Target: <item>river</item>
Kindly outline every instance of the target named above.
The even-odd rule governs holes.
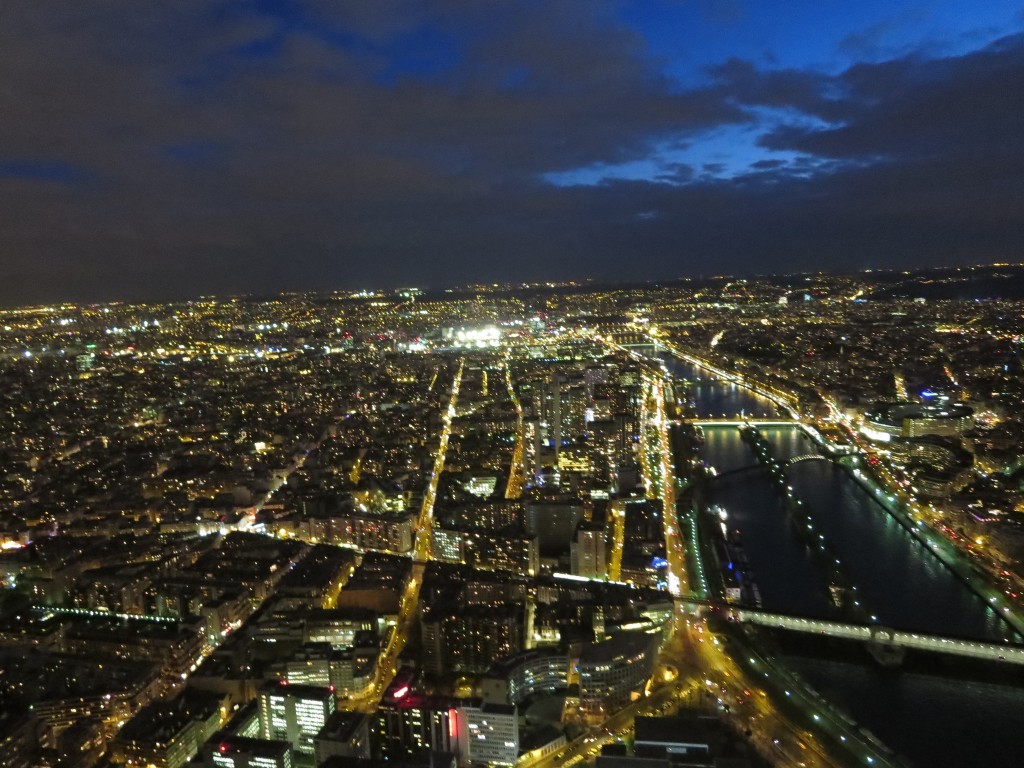
[[[842,562],[845,576],[856,586],[862,604],[883,626],[989,640],[1015,637],[1011,628],[933,555],[918,543],[841,468],[828,461],[808,461],[791,465],[787,474],[798,497],[810,508],[818,527]],[[983,754],[985,765],[1017,765],[1013,730],[999,728],[1001,722],[1024,721],[1024,691],[1014,686],[952,681],[937,675],[883,671],[866,664],[793,657],[790,665],[898,751],[917,765],[973,766]],[[783,506],[764,471],[758,468],[719,479],[714,485],[708,502],[726,509],[728,527],[739,530],[765,609],[807,615],[834,616],[821,569],[796,538]],[[706,419],[727,416],[774,416],[775,405],[746,389],[671,357],[665,363],[676,376],[691,382],[687,391],[697,413]],[[721,473],[755,464],[753,454],[734,426],[706,426],[701,458]],[[815,453],[813,442],[797,427],[761,427],[779,459]],[[946,719],[959,725],[942,730],[936,726]],[[972,734],[965,747],[962,734]]]

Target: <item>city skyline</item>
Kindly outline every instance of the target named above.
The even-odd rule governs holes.
[[[1020,79],[1024,76],[1024,16],[1019,3],[841,4],[788,3],[783,11],[743,2],[612,2],[498,3],[481,12],[477,3],[190,2],[142,9],[118,0],[87,9],[53,2],[14,2],[0,31],[0,57],[7,84],[0,96],[0,245],[7,268],[0,303],[168,299],[199,295],[577,280],[644,282],[705,275],[929,266],[1022,260]]]
[[[1024,703],[1024,85],[1024,0],[785,0],[134,0],[8,0],[0,17],[0,729],[0,768],[852,768],[1018,766]]]
[[[343,292],[142,303],[56,304],[0,311],[0,735],[4,768],[368,768],[378,765],[520,768],[631,765],[685,765],[797,766],[1015,765],[1024,699],[1024,385],[1021,361],[1023,264],[980,268],[637,284]]]

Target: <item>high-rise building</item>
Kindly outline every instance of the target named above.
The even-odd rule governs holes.
[[[630,702],[632,696],[643,688],[651,674],[657,650],[657,636],[641,632],[623,632],[604,642],[588,644],[582,651],[578,662],[581,711],[586,717],[594,719],[603,718],[620,709]]]
[[[349,695],[362,691],[372,678],[375,668],[378,651],[377,647],[339,650],[325,643],[310,643],[305,645],[286,661],[284,667],[284,677],[290,685],[307,685],[332,688],[337,695]]]
[[[497,660],[524,650],[524,608],[516,603],[496,606],[461,606],[457,609],[450,606],[438,607],[424,618],[422,624],[425,643],[424,665],[429,671],[439,674],[450,672],[476,674],[484,672]]]
[[[527,532],[537,536],[539,548],[546,553],[554,551],[564,551],[565,547],[572,539],[578,523],[591,513],[579,499],[568,496],[547,496],[528,503],[525,510],[525,524]]]
[[[603,525],[581,522],[577,530],[575,539],[571,545],[571,570],[572,574],[588,578],[603,579],[607,577],[607,554],[606,533]]]
[[[260,688],[258,698],[259,704],[260,734],[263,739],[288,741],[298,753],[310,754],[314,753],[314,739],[335,709],[335,695],[332,688],[302,685],[290,685],[285,681],[267,683]]]
[[[494,703],[485,703],[478,706],[467,706],[460,709],[464,717],[466,732],[465,758],[474,765],[499,766],[514,766],[518,756],[519,746],[518,715],[516,706]]]
[[[369,716],[361,713],[347,712],[335,712],[315,739],[315,758],[318,766],[332,757],[356,758],[369,759],[371,754],[370,743]]]
[[[394,682],[384,694],[372,726],[373,760],[399,761],[433,752],[460,753],[460,732],[464,732],[464,723],[459,714],[459,708],[464,702],[459,699],[424,695],[410,689],[410,684],[399,678]]]
[[[222,732],[213,736],[204,746],[201,753],[204,768],[292,768],[294,763],[292,746],[286,741],[257,739],[237,736]]]
[[[518,713],[516,706],[496,703],[482,703],[475,699],[462,699],[424,695],[412,690],[408,679],[400,678],[385,693],[373,724],[373,759],[380,761],[398,761],[425,756],[429,753],[454,753],[460,765],[514,766],[519,752]]]

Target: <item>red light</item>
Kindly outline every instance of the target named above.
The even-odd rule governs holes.
[[[226,754],[230,749],[229,745],[225,743],[221,743],[218,747],[218,751],[222,754]]]
[[[335,687],[333,684],[328,686],[329,689],[331,693],[335,692]]]
[[[449,732],[451,741],[456,743],[458,736],[458,721],[457,710],[451,709],[449,712]]]
[[[405,685],[395,690],[393,697],[395,699],[401,699],[405,697],[409,691],[409,685]]]
[[[288,684],[288,680],[286,679],[281,679],[280,681],[280,685],[283,686],[287,686]]]

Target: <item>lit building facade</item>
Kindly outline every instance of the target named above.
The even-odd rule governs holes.
[[[335,694],[330,688],[300,685],[289,685],[285,680],[275,683],[268,683],[260,688],[258,697],[259,705],[260,733],[262,739],[288,741],[297,752],[311,755],[314,751],[314,739],[335,710]]]
[[[604,642],[589,644],[581,652],[578,664],[581,712],[589,719],[601,719],[620,709],[630,702],[634,693],[642,689],[651,675],[657,650],[657,637],[643,632],[623,632]]]
[[[607,578],[607,555],[606,532],[604,526],[585,523],[580,524],[570,548],[571,558],[571,573],[586,578],[603,579]]]
[[[971,429],[974,424],[974,410],[963,404],[953,404],[936,405],[906,402],[879,403],[870,411],[865,414],[860,430],[866,437],[877,442],[889,442],[895,438],[912,438],[927,435],[936,435],[956,437]]]
[[[294,762],[293,749],[287,741],[256,739],[222,733],[216,735],[207,742],[202,751],[203,764],[204,768],[292,768]]]
[[[399,761],[438,752],[456,754],[459,765],[514,766],[519,754],[518,710],[515,706],[462,699],[422,695],[412,690],[408,682],[394,682],[384,696],[372,726],[373,759],[377,761]]]
[[[516,655],[494,664],[480,682],[481,695],[486,702],[516,704],[523,700],[542,693],[551,693],[568,687],[568,677],[569,659],[564,653],[553,653],[535,648]]]
[[[516,762],[519,750],[518,709],[513,705],[485,703],[477,707],[468,706],[461,708],[466,729],[465,758],[473,765],[512,767]]]

